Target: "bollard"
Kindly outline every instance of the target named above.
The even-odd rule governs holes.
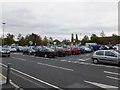
[[[10,63],[8,63],[7,66],[7,75],[6,84],[9,84],[10,82]]]

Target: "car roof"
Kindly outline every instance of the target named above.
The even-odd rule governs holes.
[[[116,52],[113,50],[98,50],[95,52],[102,51],[107,51]]]

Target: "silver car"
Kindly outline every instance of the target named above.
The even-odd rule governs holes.
[[[120,53],[116,52],[118,51],[110,50],[97,50],[99,51],[95,51],[92,58],[94,64],[95,63],[96,64],[101,62],[105,63],[118,64],[120,65]]]

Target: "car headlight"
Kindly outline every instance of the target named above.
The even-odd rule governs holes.
[[[10,53],[10,51],[7,51],[7,53]]]

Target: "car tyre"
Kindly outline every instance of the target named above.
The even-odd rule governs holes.
[[[93,59],[93,63],[96,64],[100,63],[99,62],[98,59]]]

